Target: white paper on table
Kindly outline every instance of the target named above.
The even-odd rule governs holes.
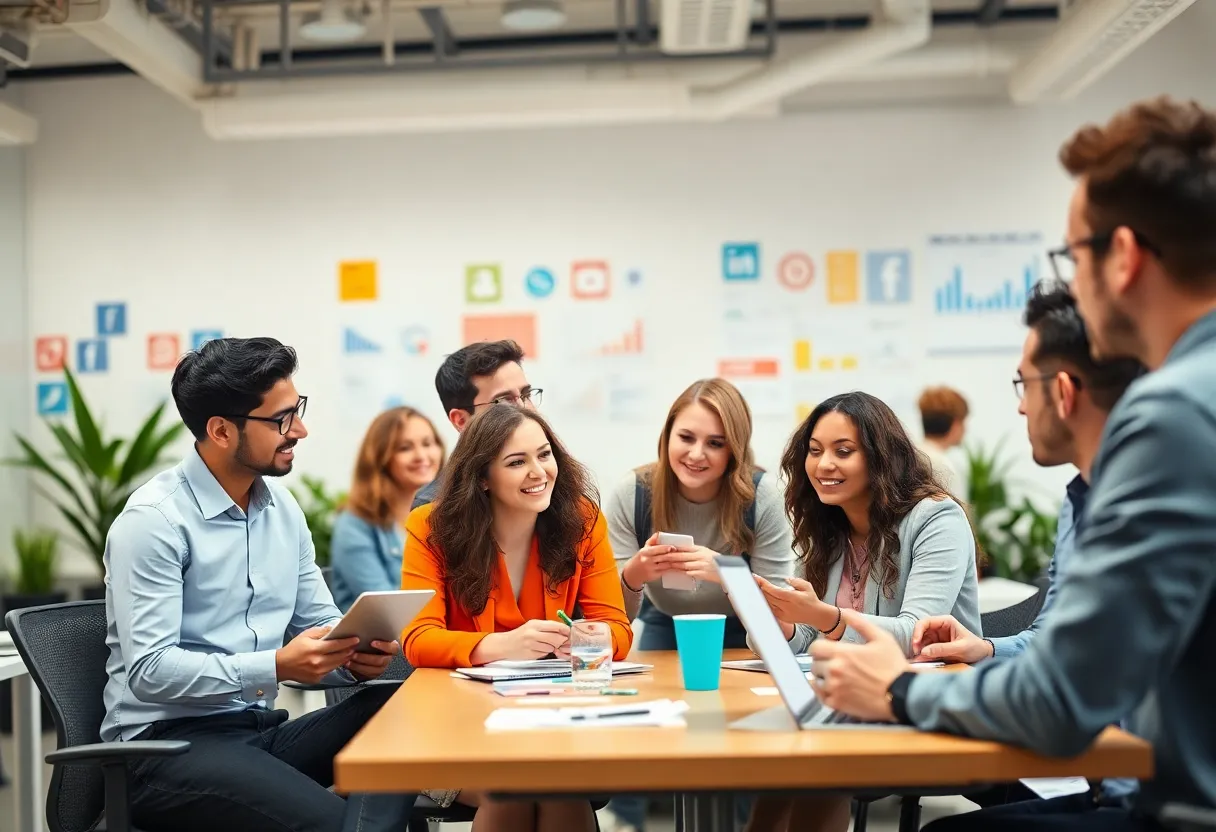
[[[500,708],[491,712],[485,722],[486,729],[502,731],[561,728],[592,728],[649,726],[666,727],[682,727],[686,724],[683,715],[688,708],[687,703],[681,700],[674,701],[665,699],[646,702],[592,707],[550,708]],[[636,710],[645,712],[629,715],[580,719],[575,717]]]
[[[777,688],[769,686],[770,687],[755,687],[751,688],[753,694],[760,696],[777,696],[779,692]]]
[[[1023,778],[1019,781],[1041,798],[1048,799],[1090,792],[1091,786],[1085,777],[1065,777],[1063,778]]]
[[[535,659],[533,660],[499,660],[486,663],[483,667],[495,667],[525,669],[569,669],[571,665],[571,659]]]

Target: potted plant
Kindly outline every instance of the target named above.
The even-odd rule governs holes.
[[[182,434],[185,426],[181,422],[165,427],[160,426],[166,403],[156,407],[131,438],[107,435],[85,400],[71,371],[64,368],[72,406],[72,423],[43,419],[56,441],[63,458],[53,460],[36,449],[30,439],[14,433],[23,455],[6,462],[29,468],[54,484],[57,494],[38,484],[35,489],[54,505],[75,534],[75,543],[93,557],[100,573],[104,573],[103,558],[108,531],[133,491],[155,470],[166,463],[161,453]],[[104,597],[104,586],[85,589],[85,597]]]
[[[325,571],[331,564],[331,546],[334,522],[347,497],[346,492],[337,492],[330,494],[322,480],[306,475],[301,475],[302,489],[291,489],[305,515],[307,524],[313,539],[316,564]]]
[[[57,560],[59,552],[59,536],[56,531],[43,529],[28,531],[16,530],[13,535],[13,546],[17,563],[16,576],[11,585],[0,597],[0,628],[4,628],[3,619],[9,610],[64,602],[68,599],[66,593],[55,589]],[[0,733],[12,733],[12,713],[11,684],[7,680],[0,685]],[[53,727],[53,720],[44,702],[42,706],[42,723],[44,728]]]
[[[986,556],[984,576],[997,576],[1030,583],[1040,576],[1053,554],[1057,529],[1056,511],[1044,512],[1027,495],[1018,500],[1011,497],[1011,460],[1002,456],[1003,439],[990,451],[981,446],[966,447],[968,467],[968,508],[980,547]]]

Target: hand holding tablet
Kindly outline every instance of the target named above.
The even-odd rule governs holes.
[[[338,640],[358,637],[356,652],[375,652],[372,641],[392,643],[396,641],[404,628],[412,621],[435,594],[434,590],[401,590],[366,592],[362,593],[340,621],[324,636],[324,640]]]

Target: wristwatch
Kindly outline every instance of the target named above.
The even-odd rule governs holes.
[[[887,691],[887,699],[897,723],[911,726],[913,723],[907,712],[907,693],[912,680],[917,676],[915,672],[908,671],[901,674],[892,682]]]

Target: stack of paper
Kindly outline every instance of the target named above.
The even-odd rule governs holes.
[[[733,660],[721,662],[721,667],[725,669],[729,669],[767,673],[768,670],[761,658],[746,660]],[[800,667],[804,672],[810,670],[812,659],[803,653],[796,656],[799,663]]]
[[[502,731],[559,728],[586,728],[650,726],[661,727],[682,727],[686,724],[683,715],[688,708],[685,701],[664,699],[623,705],[552,708],[502,708],[494,710],[485,720],[486,730]]]
[[[546,659],[548,660],[492,662],[480,667],[454,669],[453,674],[480,681],[495,682],[530,679],[567,678],[571,675],[571,660]],[[652,665],[641,664],[632,662],[613,662],[612,669],[613,677],[639,673],[652,669]]]

